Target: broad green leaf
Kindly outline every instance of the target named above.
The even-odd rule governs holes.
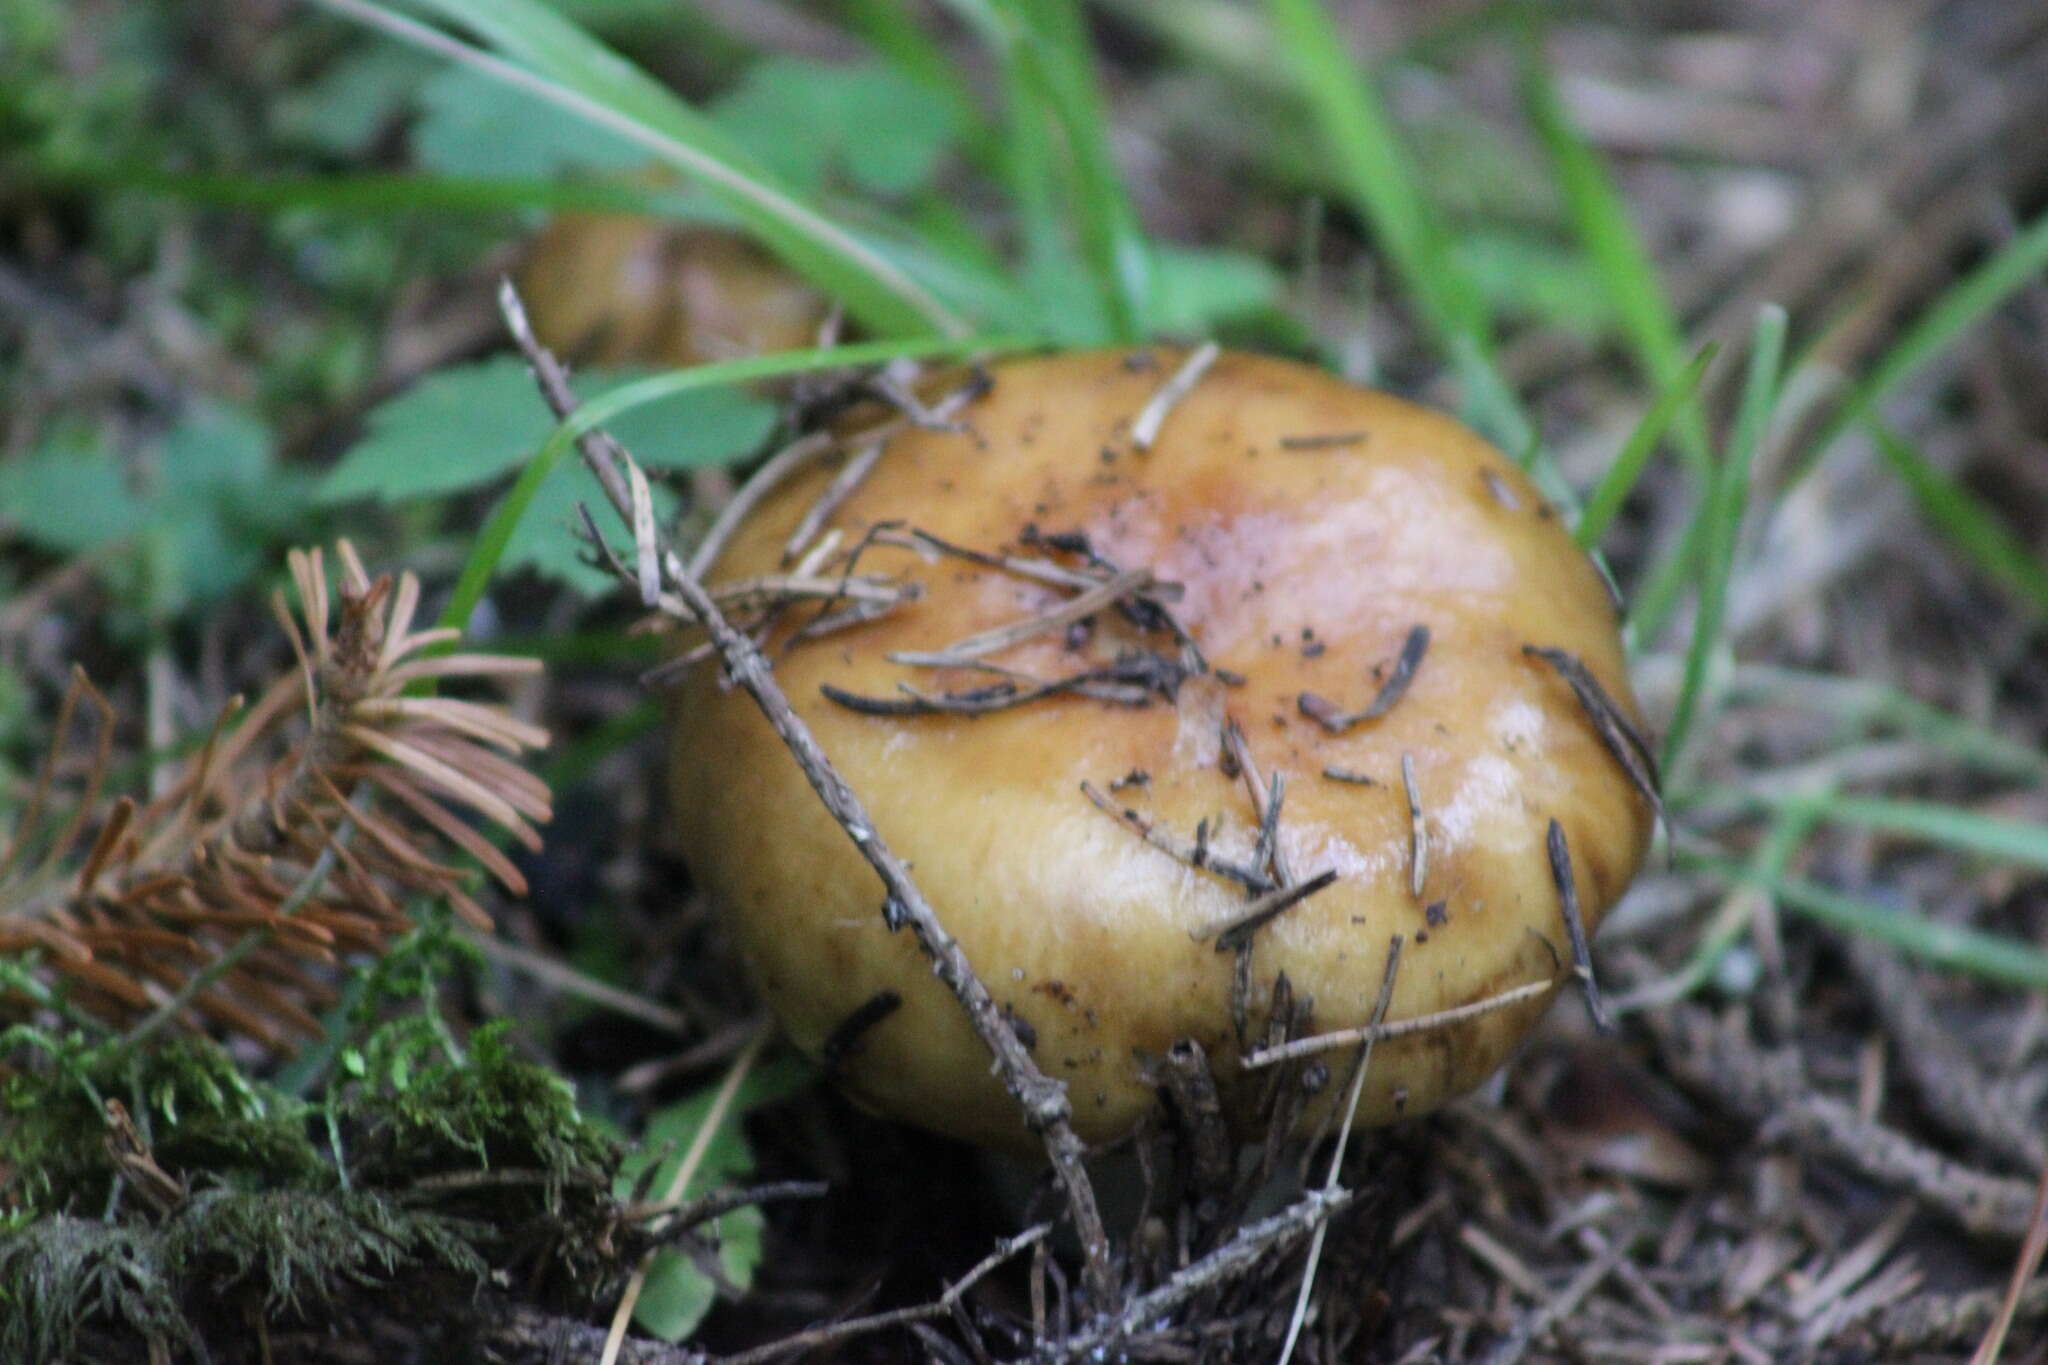
[[[740,1125],[745,1113],[794,1094],[810,1083],[814,1074],[807,1064],[791,1059],[758,1070],[745,1078],[719,1131],[712,1135],[680,1196],[686,1200],[718,1186],[741,1182],[754,1171],[754,1158]],[[614,1186],[618,1198],[630,1197],[651,1163],[657,1166],[646,1186],[653,1197],[661,1197],[699,1136],[715,1096],[707,1090],[653,1114],[638,1148],[622,1162]],[[656,1255],[634,1314],[637,1325],[671,1343],[693,1331],[711,1305],[716,1291],[710,1281],[683,1255],[670,1251]],[[726,1214],[708,1226],[719,1241],[720,1267],[737,1288],[748,1288],[760,1259],[762,1219],[758,1209],[748,1207]]]
[[[822,187],[831,171],[843,171],[859,186],[885,195],[901,195],[925,183],[957,133],[953,107],[943,97],[876,62],[825,63],[772,55],[752,65],[735,88],[711,107],[712,119],[760,161],[797,187],[811,192]]]
[[[1583,258],[1551,239],[1531,233],[1477,228],[1459,234],[1452,254],[1495,313],[1503,317],[1538,321],[1594,341],[1614,326],[1615,313]]]
[[[365,437],[346,453],[320,485],[320,499],[330,503],[372,496],[388,503],[470,487],[503,474],[530,456],[553,422],[521,359],[503,355],[483,362],[442,369],[370,412]]]
[[[332,502],[373,495],[388,503],[448,493],[495,480],[527,461],[555,426],[521,359],[506,356],[439,372],[371,413],[367,437],[349,452],[321,485],[321,499]],[[776,420],[772,403],[729,387],[675,393],[620,415],[612,431],[650,470],[682,469],[724,462],[756,446]],[[611,527],[612,516],[585,470],[565,462],[539,483],[532,505],[504,543],[503,568],[529,567],[590,593],[604,591],[611,576],[583,562],[583,545],[576,535],[578,502],[594,503],[602,526]],[[620,371],[596,371],[581,377],[585,387],[600,393],[643,377]],[[674,499],[658,486],[658,509],[666,515]]]
[[[439,174],[480,179],[549,179],[565,171],[624,171],[648,166],[652,153],[608,130],[573,119],[551,116],[537,117],[532,96],[459,65],[438,71],[420,90],[421,115],[411,130],[411,145],[418,164]]]
[[[1153,318],[1160,332],[1203,336],[1219,323],[1243,317],[1276,305],[1283,281],[1271,264],[1251,254],[1223,249],[1162,248],[1157,250],[1155,258],[1160,298]]]
[[[431,47],[520,90],[538,105],[543,104],[631,140],[724,200],[779,257],[821,289],[843,301],[850,315],[885,335],[968,334],[970,325],[862,240],[823,215],[759,165],[723,131],[645,73],[537,0],[420,0],[425,7],[482,35],[503,57],[479,51],[419,23],[384,3],[347,13],[418,46]]]
[[[377,44],[341,56],[316,78],[276,98],[272,104],[272,125],[279,137],[341,158],[355,159],[368,155],[373,141],[404,108],[439,67],[431,58],[409,49]]]
[[[120,460],[84,429],[59,428],[22,456],[0,461],[0,528],[45,550],[65,555],[86,552],[133,534],[141,522],[140,505],[127,488]]]
[[[258,418],[244,410],[222,406],[201,406],[165,435],[159,463],[162,494],[175,497],[258,483],[270,472],[273,462],[271,432]]]
[[[778,353],[704,365],[619,385],[587,401],[553,429],[478,532],[440,623],[464,628],[514,533],[543,485],[563,461],[574,442],[584,434],[635,411],[676,396],[841,365],[878,363],[900,356],[929,356],[1019,349],[1020,343],[1013,339],[984,338],[860,343],[842,347]]]
[[[215,600],[256,579],[271,564],[276,542],[299,534],[308,504],[308,481],[297,471],[276,468],[271,432],[252,412],[232,407],[201,404],[167,433],[158,454],[153,493],[145,506],[143,546],[145,565],[142,585],[159,611],[174,612]]]

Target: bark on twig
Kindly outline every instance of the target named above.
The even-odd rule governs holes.
[[[713,640],[732,680],[748,692],[795,758],[815,792],[881,880],[898,921],[909,927],[942,981],[953,992],[992,1055],[1000,1078],[1022,1109],[1026,1124],[1043,1138],[1049,1158],[1063,1186],[1084,1249],[1087,1284],[1099,1311],[1115,1312],[1120,1296],[1103,1221],[1083,1161],[1085,1147],[1071,1125],[1071,1106],[1064,1084],[1045,1075],[1036,1065],[901,860],[882,839],[866,809],[791,706],[760,649],[729,623],[709,594],[670,549],[662,554],[663,577]],[[550,408],[565,418],[578,404],[559,362],[536,341],[510,282],[501,289],[500,306]],[[595,431],[579,439],[579,450],[622,516],[631,517],[631,498],[620,470],[629,458],[613,439]]]

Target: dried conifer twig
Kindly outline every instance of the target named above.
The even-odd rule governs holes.
[[[1297,706],[1303,715],[1315,721],[1331,734],[1341,734],[1359,724],[1379,718],[1393,709],[1405,695],[1426,653],[1431,637],[1427,624],[1416,624],[1408,633],[1394,666],[1367,707],[1355,713],[1342,713],[1333,703],[1313,693],[1304,691],[1297,697]]]
[[[1171,411],[1189,395],[1221,354],[1215,342],[1205,342],[1187,357],[1181,366],[1144,406],[1132,422],[1131,441],[1140,452],[1150,451]]]
[[[0,883],[0,952],[38,945],[51,951],[42,971],[87,1012],[127,1027],[130,1047],[172,1024],[211,1023],[280,1049],[320,1028],[311,1011],[332,994],[320,970],[347,950],[377,951],[411,924],[402,903],[416,894],[446,900],[474,926],[490,922],[464,886],[468,873],[428,852],[438,841],[470,853],[512,892],[524,889],[517,870],[457,809],[474,810],[532,848],[551,809],[546,787],[513,760],[548,736],[494,707],[455,698],[405,695],[413,681],[534,672],[539,662],[487,655],[429,653],[458,637],[452,630],[413,628],[420,588],[412,575],[372,580],[346,540],[338,546],[339,582],[330,588],[322,552],[293,551],[288,560],[300,607],[296,617],[280,593],[272,605],[299,662],[249,708],[230,700],[194,759],[146,806],[124,796],[103,812],[96,801],[111,753],[111,731],[103,725],[76,810],[35,869]],[[61,867],[78,835],[96,819],[99,830],[76,872]],[[26,821],[13,847],[17,855],[34,830]],[[99,701],[80,676],[75,697]],[[71,736],[60,730],[51,758]]]
[[[1017,1254],[1036,1245],[1051,1232],[1052,1224],[1040,1223],[1000,1243],[995,1250],[957,1280],[947,1286],[938,1299],[923,1305],[880,1313],[804,1330],[770,1343],[731,1356],[718,1358],[712,1365],[759,1365],[796,1352],[813,1350],[843,1340],[892,1327],[910,1325],[950,1314],[968,1291]]]
[[[1252,1051],[1240,1063],[1246,1069],[1255,1069],[1371,1040],[1387,1040],[1444,1028],[1533,999],[1556,988],[1558,981],[1545,980],[1527,983],[1462,1006],[1383,1024],[1312,1035]]]
[[[1339,878],[1335,870],[1326,870],[1308,880],[1266,893],[1246,906],[1241,913],[1197,931],[1194,936],[1199,940],[1214,938],[1217,952],[1230,952],[1246,945],[1257,931],[1289,909],[1331,885]]]
[[[1085,1148],[1072,1126],[1067,1087],[1044,1074],[1004,1019],[986,988],[901,861],[880,836],[862,802],[833,765],[783,693],[759,647],[732,626],[696,578],[671,550],[660,556],[665,578],[715,644],[731,678],[753,698],[805,773],[816,794],[884,884],[888,901],[963,1007],[1030,1128],[1043,1138],[1050,1160],[1063,1185],[1085,1252],[1088,1283],[1098,1309],[1111,1310],[1122,1298],[1109,1253],[1108,1237],[1083,1161]],[[576,400],[558,361],[534,339],[516,295],[508,284],[501,292],[501,304],[546,402],[561,417],[575,411]],[[584,438],[578,449],[595,473],[613,456],[628,458],[615,442],[604,444]],[[614,508],[623,516],[630,515],[630,500],[622,506],[614,496]]]
[[[1545,661],[1567,682],[1602,742],[1641,795],[1648,801],[1659,824],[1666,822],[1656,761],[1647,741],[1602,687],[1599,681],[1578,657],[1563,649],[1526,644],[1522,648],[1523,655]]]
[[[1615,1030],[1614,1023],[1604,1004],[1592,964],[1589,940],[1583,923],[1573,867],[1566,837],[1560,823],[1554,818],[1549,821],[1546,838],[1547,856],[1569,942],[1573,974],[1580,984],[1588,1012],[1597,1031],[1610,1036]]]
[[[1194,843],[1183,843],[1157,823],[1146,819],[1135,810],[1120,806],[1085,779],[1080,785],[1083,793],[1096,807],[1136,834],[1147,843],[1192,868],[1212,872],[1235,882],[1258,895],[1274,890],[1274,884],[1263,871],[1242,866],[1216,856],[1209,850],[1206,820],[1199,828]]]
[[[958,667],[989,654],[1000,652],[1031,638],[1061,630],[1092,615],[1120,599],[1139,593],[1154,585],[1151,570],[1142,568],[1121,572],[1113,578],[1048,609],[958,641],[936,652],[901,651],[886,655],[890,661],[905,665],[938,668]]]
[[[1830,1154],[1879,1184],[1907,1191],[1969,1231],[2018,1241],[2030,1232],[2035,1191],[2028,1182],[1990,1175],[1951,1159],[1890,1127],[1862,1117],[1851,1105],[1813,1090],[1806,1082],[1800,1057],[1791,1049],[1766,1050],[1748,1036],[1746,1021],[1735,1015],[1721,1022],[1699,1006],[1682,1005],[1638,1015],[1652,1034],[1672,1075],[1689,1089],[1755,1125],[1765,1125],[1799,1149]]]
[[[1130,1300],[1116,1316],[1068,1334],[1045,1339],[1039,1357],[1052,1362],[1088,1358],[1109,1343],[1142,1338],[1147,1325],[1166,1321],[1179,1308],[1199,1293],[1248,1273],[1266,1257],[1281,1251],[1337,1214],[1355,1198],[1355,1192],[1342,1189],[1307,1194],[1280,1212],[1240,1228],[1227,1242],[1173,1274],[1163,1285]]]

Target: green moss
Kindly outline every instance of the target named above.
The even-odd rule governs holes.
[[[411,1177],[460,1170],[522,1170],[542,1173],[550,1190],[616,1167],[618,1151],[577,1109],[573,1090],[556,1074],[515,1057],[502,1024],[478,1030],[461,1060],[436,1059],[406,1068],[402,1075],[375,1072],[345,1103],[342,1110],[363,1133],[354,1144],[353,1166],[362,1181],[384,1184],[402,1173]]]
[[[196,1346],[196,1338],[180,1306],[176,1278],[166,1265],[163,1240],[152,1230],[57,1214],[0,1233],[0,1359],[34,1363],[72,1354],[79,1332],[87,1325],[181,1346]]]
[[[310,1307],[326,1306],[346,1284],[375,1287],[402,1269],[436,1265],[477,1281],[489,1268],[472,1243],[486,1231],[477,1224],[404,1208],[382,1193],[360,1191],[314,1196],[287,1190],[252,1192],[217,1190],[199,1194],[178,1209],[160,1228],[161,1241],[182,1284],[210,1298],[239,1291],[260,1294],[265,1315],[301,1315]]]
[[[619,1266],[610,1189],[618,1149],[582,1117],[566,1082],[513,1054],[502,1028],[483,1029],[460,1051],[437,1016],[418,1011],[384,1022],[363,1038],[346,1092],[324,1104],[309,1104],[245,1076],[230,1055],[205,1040],[171,1039],[133,1056],[81,1039],[41,1040],[34,1066],[0,1082],[0,1183],[0,1206],[14,1210],[0,1225],[0,1361],[40,1361],[66,1356],[88,1331],[134,1345],[150,1340],[195,1350],[215,1330],[240,1330],[250,1308],[270,1319],[315,1320],[347,1296],[431,1272],[452,1286],[480,1284],[492,1268],[518,1265],[556,1299],[580,1308]],[[105,1103],[118,1097],[130,1111],[153,1160],[189,1191],[167,1214],[117,1190],[118,1173],[108,1151]]]
[[[169,1171],[200,1170],[214,1181],[254,1188],[285,1182],[321,1182],[327,1172],[308,1136],[309,1106],[250,1080],[221,1048],[205,1039],[179,1038],[133,1056],[66,1043],[39,1070],[17,1073],[0,1084],[0,1167],[17,1173],[4,1192],[19,1204],[40,1211],[94,1212],[105,1206],[114,1170],[106,1149],[105,1098],[120,1098],[148,1139],[157,1162]]]

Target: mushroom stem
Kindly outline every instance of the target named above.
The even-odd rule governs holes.
[[[733,627],[698,580],[666,546],[660,558],[664,578],[709,634],[733,680],[748,692],[796,760],[816,794],[882,881],[892,913],[908,926],[991,1053],[1005,1087],[1019,1103],[1031,1128],[1040,1134],[1063,1189],[1085,1252],[1085,1279],[1099,1312],[1115,1314],[1121,1299],[1102,1216],[1083,1161],[1085,1147],[1071,1125],[1071,1105],[1064,1084],[1043,1074],[1006,1021],[960,947],[875,827],[867,811],[792,708],[757,645]],[[550,408],[565,419],[579,406],[559,361],[536,341],[515,290],[507,280],[500,292],[500,306]],[[618,472],[631,459],[616,440],[596,429],[578,439],[579,451],[624,520],[632,521],[632,498]]]

